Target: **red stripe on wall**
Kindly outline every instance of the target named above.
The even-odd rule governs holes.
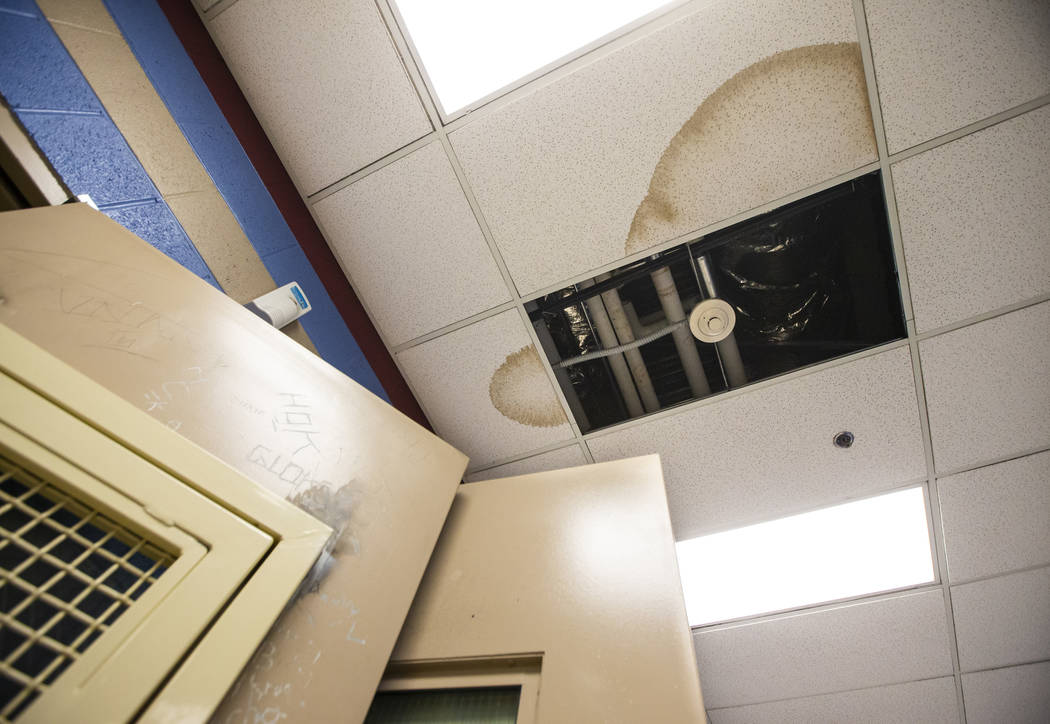
[[[428,429],[432,429],[425,416],[340,267],[244,96],[189,0],[158,0],[159,5],[255,168],[274,201],[394,406],[403,413]]]

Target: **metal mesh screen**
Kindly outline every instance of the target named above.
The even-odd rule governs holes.
[[[394,691],[377,692],[364,724],[512,724],[516,723],[521,690],[520,686],[505,687]]]
[[[73,661],[77,660],[173,562],[170,555],[0,455],[0,659],[0,722],[13,721],[35,698],[48,689]]]

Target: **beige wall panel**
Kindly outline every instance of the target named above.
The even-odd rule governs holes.
[[[392,658],[396,662],[533,653],[543,653],[537,722],[699,722],[704,716],[658,459],[648,457],[461,486]]]
[[[710,4],[672,25],[644,37],[461,127],[449,136],[520,293],[528,293],[874,161],[876,153],[852,6],[849,1],[746,0]]]
[[[240,0],[208,22],[208,29],[282,160],[304,194],[313,193],[433,130],[373,0],[308,0],[291,5],[281,0]]]
[[[163,196],[213,188],[213,183],[148,79],[123,37],[91,31],[59,23],[54,25],[55,30],[133,151]],[[83,10],[95,4],[101,7],[101,2],[93,0]]]
[[[100,0],[37,0],[37,5],[50,21],[74,25],[87,29],[120,36],[120,31]]]
[[[275,289],[276,285],[223,198],[214,187],[205,191],[195,192],[166,199],[167,204],[190,238],[227,296],[242,304]]]
[[[0,321],[279,495],[285,497],[340,531],[332,566],[318,587],[306,593],[275,630],[248,673],[256,687],[245,685],[228,705],[250,720],[262,711],[292,712],[303,721],[323,721],[336,715],[360,719],[370,702],[466,464],[464,456],[109,219],[81,204],[0,214]]]

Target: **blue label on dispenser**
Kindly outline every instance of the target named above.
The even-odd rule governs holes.
[[[291,291],[294,297],[302,309],[307,309],[308,305],[306,300],[300,290],[298,286],[291,287]]]

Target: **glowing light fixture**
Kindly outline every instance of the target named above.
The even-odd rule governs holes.
[[[396,0],[398,10],[444,110],[451,113],[487,96],[667,4],[669,0],[530,0],[526,3],[486,0]]]
[[[935,578],[923,488],[916,487],[785,518],[678,542],[676,546],[690,624],[694,626],[932,582]]]

